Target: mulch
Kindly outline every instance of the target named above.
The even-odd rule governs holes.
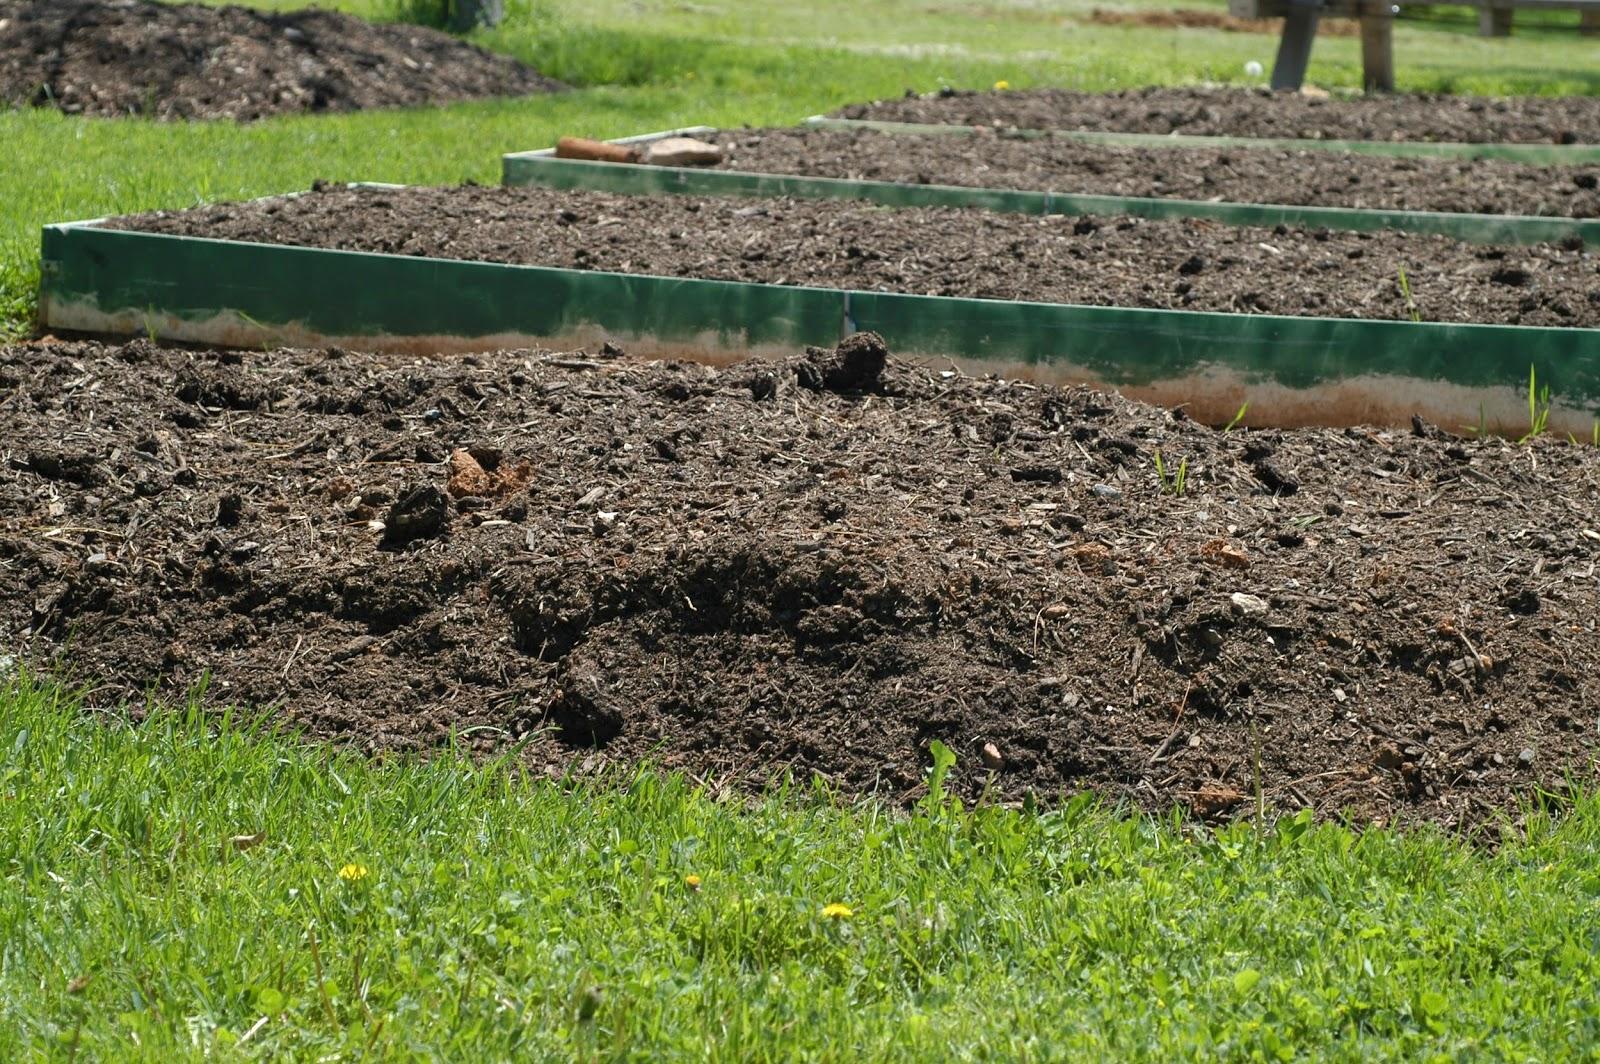
[[[762,129],[724,132],[718,137],[729,153],[721,168],[846,179],[1119,196],[1397,210],[1600,218],[1600,165],[1542,166],[1499,160],[1397,158],[1313,151],[1140,148],[1089,145],[1062,138],[1023,139],[998,133],[967,138],[890,134],[870,130]]]
[[[1434,94],[1399,94],[1325,98],[1241,88],[1154,87],[1099,94],[1053,89],[976,92],[956,90],[848,106],[834,113],[840,117],[916,122],[1145,133],[1346,140],[1395,140],[1475,143],[1600,144],[1600,97],[1492,97]]]
[[[49,106],[71,114],[106,116],[138,115],[160,119],[257,119],[280,114],[410,107],[500,96],[525,96],[564,88],[513,58],[497,55],[438,31],[406,24],[373,24],[343,13],[314,9],[277,13],[243,7],[156,3],[151,0],[0,0],[0,106]]]
[[[1580,327],[1600,325],[1600,263],[1579,245],[1491,248],[1432,236],[1233,226],[1202,220],[1155,220],[1002,214],[975,208],[886,208],[856,201],[720,199],[682,196],[646,197],[532,188],[354,188],[326,185],[304,196],[131,216],[108,223],[114,228],[287,245],[645,274],[934,295],[1096,305],[1385,319],[1441,321]],[[1400,287],[1404,270],[1412,303]]]
[[[306,734],[373,751],[430,751],[451,738],[484,755],[526,740],[525,765],[556,777],[651,762],[693,773],[714,789],[756,785],[785,770],[905,804],[920,797],[933,739],[957,751],[960,794],[1048,804],[1087,788],[1157,812],[1178,804],[1212,820],[1313,807],[1321,816],[1466,827],[1516,815],[1521,801],[1593,779],[1600,685],[1600,450],[1553,440],[1462,439],[1419,421],[1411,430],[1222,431],[1108,394],[963,375],[894,361],[871,335],[827,351],[723,368],[637,361],[619,352],[502,351],[448,360],[311,349],[221,352],[47,341],[0,350],[0,647],[86,686],[90,707],[138,716],[149,692],[175,698],[209,678],[205,701],[268,707]]]

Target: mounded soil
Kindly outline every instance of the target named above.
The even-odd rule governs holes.
[[[1095,8],[1080,20],[1097,25],[1168,29],[1210,29],[1224,32],[1274,35],[1281,34],[1282,21],[1278,19],[1237,17],[1226,12],[1194,9],[1136,10]],[[1358,20],[1343,18],[1324,18],[1319,20],[1317,32],[1319,36],[1346,37],[1359,35]]]
[[[1600,710],[1600,450],[1543,439],[1524,445],[1459,439],[1420,422],[1414,430],[1220,431],[1112,396],[886,363],[881,342],[864,333],[834,351],[722,368],[634,361],[618,353],[497,352],[457,359],[417,359],[326,350],[203,352],[51,341],[0,349],[0,647],[88,685],[91,706],[143,705],[146,691],[177,696],[210,675],[209,701],[272,707],[305,732],[375,751],[433,749],[453,733],[484,753],[527,738],[526,762],[553,775],[651,759],[724,784],[761,782],[785,767],[901,802],[917,798],[934,738],[958,752],[961,791],[1049,801],[1089,787],[1156,811],[1180,804],[1213,819],[1298,808],[1368,820],[1474,824],[1508,812],[1538,788],[1592,780]],[[1154,465],[1186,473],[1182,495],[1163,491]]]
[[[1490,97],[1420,94],[1320,98],[1243,88],[1144,88],[1101,94],[1055,89],[991,92],[951,91],[849,106],[834,113],[839,117],[932,123],[1143,133],[1350,140],[1392,140],[1478,143],[1600,143],[1600,97]]]
[[[416,188],[403,190],[326,186],[304,196],[133,216],[109,223],[116,228],[254,242],[620,272],[1010,300],[1316,316],[1404,319],[1411,316],[1398,279],[1404,269],[1417,313],[1424,320],[1580,327],[1600,325],[1600,259],[1580,246],[1489,247],[1418,235],[1230,226],[1208,221],[1043,217],[964,208],[889,208],[853,201],[641,197],[527,188]]]
[[[1088,145],[1061,138],[1022,139],[994,133],[971,140],[851,130],[766,129],[725,133],[719,138],[729,152],[721,168],[833,178],[1136,197],[1381,209],[1600,218],[1600,165],[1546,167],[1496,160],[1394,158],[1311,151],[1131,148]]]
[[[559,90],[562,86],[509,57],[499,56],[438,31],[404,24],[375,25],[346,14],[315,9],[278,13],[233,6],[174,5],[143,0],[0,0],[0,106],[56,106],[66,113],[103,116],[140,115],[162,119],[255,119],[278,114],[418,106],[487,97],[527,95]]]

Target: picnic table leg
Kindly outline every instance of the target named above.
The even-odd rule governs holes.
[[[1495,7],[1486,3],[1479,8],[1479,35],[1486,37],[1502,37],[1511,35],[1513,9],[1506,7]]]
[[[453,0],[450,28],[456,32],[466,32],[481,26],[496,26],[504,19],[504,0]]]
[[[1364,90],[1369,93],[1394,91],[1393,38],[1393,7],[1387,2],[1365,5],[1360,16]]]
[[[1271,89],[1281,91],[1298,91],[1303,84],[1319,20],[1320,0],[1290,0],[1278,51],[1272,71]]]

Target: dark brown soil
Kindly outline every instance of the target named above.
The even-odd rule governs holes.
[[[1170,29],[1213,29],[1225,32],[1278,35],[1282,29],[1282,20],[1262,18],[1250,19],[1219,11],[1191,9],[1153,10],[1094,9],[1082,21],[1099,25]],[[1318,21],[1318,36],[1347,37],[1359,34],[1359,23],[1352,19],[1324,18]]]
[[[1600,165],[1543,167],[1496,160],[1409,159],[1305,151],[1096,147],[1058,138],[1024,140],[995,134],[971,140],[853,131],[771,129],[725,133],[721,138],[731,154],[724,168],[838,178],[1124,196],[1362,208],[1600,218]]]
[[[958,751],[964,793],[992,785],[1004,800],[1096,789],[1155,810],[1183,802],[1209,817],[1247,814],[1258,786],[1266,806],[1389,821],[1479,822],[1542,786],[1592,780],[1600,697],[1600,450],[1554,442],[1469,442],[1435,431],[1221,432],[1115,397],[887,364],[875,339],[858,336],[840,352],[729,368],[637,363],[624,356],[501,352],[449,361],[317,351],[213,353],[52,342],[0,349],[0,648],[89,683],[94,707],[181,693],[209,674],[211,701],[273,706],[307,732],[373,750],[433,748],[453,732],[485,752],[533,733],[528,762],[552,773],[651,758],[720,781],[759,781],[780,768],[819,773],[850,791],[916,798],[933,738]],[[1159,451],[1169,469],[1187,461],[1184,494],[1163,493],[1153,463]]]
[[[110,224],[144,231],[330,248],[636,273],[1012,300],[1223,311],[1394,319],[1409,316],[1398,282],[1404,268],[1419,316],[1427,320],[1588,327],[1600,324],[1600,261],[1590,252],[1544,245],[1503,249],[1390,232],[1372,234],[1238,227],[1193,220],[1080,219],[1003,214],[977,209],[891,209],[850,201],[656,198],[518,188],[372,189],[328,187],[304,196],[130,217]]]
[[[55,106],[68,113],[107,116],[142,115],[164,119],[255,119],[274,114],[417,106],[486,97],[524,95],[558,90],[561,86],[513,59],[493,54],[437,31],[408,25],[375,25],[345,14],[314,9],[279,14],[232,6],[172,5],[144,0],[0,0],[0,106]]]
[[[1143,88],[1105,94],[1052,90],[988,92],[950,92],[849,106],[836,113],[841,117],[920,122],[1147,133],[1356,140],[1395,140],[1488,143],[1600,143],[1600,97],[1484,97],[1416,94],[1323,98],[1239,88]]]

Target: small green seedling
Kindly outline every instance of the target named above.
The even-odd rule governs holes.
[[[1537,383],[1535,367],[1530,366],[1528,389],[1529,431],[1517,442],[1522,443],[1544,434],[1547,429],[1551,407],[1550,387],[1546,385],[1540,388]]]
[[[1187,458],[1183,458],[1175,471],[1169,471],[1159,450],[1153,455],[1158,479],[1160,493],[1180,497],[1184,495],[1186,489],[1187,467]]]
[[[1419,311],[1413,297],[1407,274],[1402,265],[1398,271],[1398,283],[1400,291],[1404,299],[1405,308],[1410,318],[1413,323],[1420,323],[1421,319]]]
[[[1250,405],[1247,400],[1241,406],[1231,420],[1227,423],[1223,429],[1224,434],[1230,433],[1234,429],[1240,425],[1247,413]]]

